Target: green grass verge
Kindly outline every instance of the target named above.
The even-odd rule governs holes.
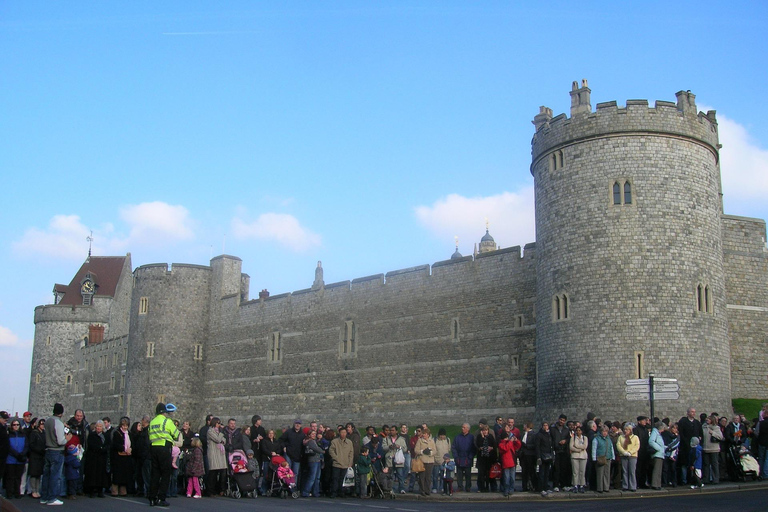
[[[760,410],[764,403],[768,402],[768,399],[752,399],[738,398],[732,400],[732,405],[735,412],[740,414],[744,414],[750,422],[753,418],[757,418]]]

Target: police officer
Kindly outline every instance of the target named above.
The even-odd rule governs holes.
[[[158,403],[156,407],[156,417],[150,422],[149,429],[151,471],[150,484],[148,498],[151,506],[167,507],[166,494],[168,490],[172,471],[172,446],[179,438],[180,434],[174,423],[169,417],[170,413],[176,411],[176,407],[172,403],[166,404]]]

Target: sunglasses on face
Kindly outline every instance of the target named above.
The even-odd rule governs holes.
[[[14,427],[18,427],[21,425],[18,423],[14,423],[10,426]]]

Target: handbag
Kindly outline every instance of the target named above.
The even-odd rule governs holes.
[[[501,464],[497,462],[490,467],[489,474],[489,478],[492,479],[496,479],[500,478],[502,471]]]
[[[405,458],[402,450],[398,449],[395,454],[394,457],[394,464],[397,465],[403,465],[405,462]]]
[[[420,473],[425,471],[425,467],[424,464],[419,457],[414,457],[412,460],[411,467],[411,471],[414,473]]]
[[[597,461],[596,459],[597,466],[605,466],[607,463],[607,457],[603,455],[599,456],[597,456]]]
[[[353,487],[355,484],[355,473],[354,468],[351,467],[347,469],[343,482],[342,487]]]

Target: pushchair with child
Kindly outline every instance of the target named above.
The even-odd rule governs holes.
[[[393,478],[390,472],[392,468],[377,469],[375,464],[372,468],[372,475],[370,483],[371,498],[391,499],[395,499],[396,495],[393,491]],[[387,472],[383,471],[386,469]]]
[[[281,456],[275,455],[271,459],[268,465],[268,472],[266,476],[267,482],[267,496],[280,497],[284,499],[289,495],[296,500],[300,495],[295,483],[291,483],[279,478],[278,471],[282,463],[287,460]]]
[[[248,459],[245,453],[241,450],[236,450],[228,455],[228,466],[227,471],[228,475],[226,496],[238,499],[242,496],[246,496],[255,499],[258,495],[257,491],[258,473],[247,468]]]

